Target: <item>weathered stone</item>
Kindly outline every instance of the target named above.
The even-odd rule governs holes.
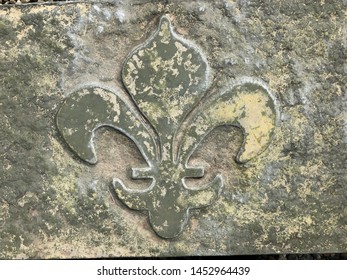
[[[158,256],[324,252],[347,252],[347,174],[347,91],[346,87],[347,3],[343,1],[226,1],[158,1],[97,2],[41,5],[0,6],[0,258],[53,258],[128,256]]]

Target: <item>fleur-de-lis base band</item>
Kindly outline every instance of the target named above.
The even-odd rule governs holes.
[[[2,75],[0,84],[0,258],[53,258],[129,256],[154,256],[342,252],[347,251],[346,204],[347,179],[346,166],[346,46],[343,40],[345,5],[337,0],[328,4],[305,4],[305,14],[300,7],[304,1],[284,7],[275,1],[270,5],[257,0],[251,5],[228,1],[208,1],[163,3],[150,1],[130,1],[126,3],[79,3],[0,6],[0,32],[1,38],[0,67]],[[335,16],[326,21],[321,19],[322,14]]]

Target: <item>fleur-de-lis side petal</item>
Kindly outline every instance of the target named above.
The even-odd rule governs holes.
[[[93,143],[95,130],[101,127],[108,126],[120,131],[134,141],[149,165],[155,161],[155,144],[152,136],[142,120],[142,117],[134,106],[129,102],[121,90],[115,90],[111,91],[105,88],[97,87],[85,86],[74,92],[67,97],[58,112],[56,119],[57,126],[64,139],[71,149],[83,160],[91,164],[95,164],[97,160]]]
[[[146,168],[132,168],[132,179],[151,178],[152,184],[145,191],[126,187],[121,180],[114,178],[110,189],[112,194],[131,209],[147,211],[150,224],[158,235],[164,238],[173,238],[181,233],[188,222],[190,210],[208,206],[217,200],[223,185],[222,175],[217,174],[210,183],[197,189],[187,188],[184,178],[199,178],[204,176],[204,169],[200,167],[188,167],[188,160],[204,137],[217,126],[230,125],[241,127],[244,133],[244,142],[237,157],[238,162],[245,162],[261,153],[269,144],[276,125],[277,111],[275,101],[264,83],[253,79],[241,79],[217,94],[202,99],[208,86],[209,67],[206,59],[198,47],[184,39],[175,33],[167,16],[162,16],[157,31],[143,44],[133,50],[125,60],[122,71],[122,78],[129,95],[120,89],[109,89],[93,86],[80,88],[67,97],[57,115],[57,123],[58,129],[69,146],[82,159],[94,165],[97,161],[93,143],[94,133],[99,127],[108,126],[120,131],[134,141],[148,164]]]
[[[235,82],[229,87],[217,95],[213,96],[200,107],[196,108],[189,126],[184,134],[179,154],[181,158],[180,161],[187,162],[190,156],[198,146],[200,142],[210,131],[219,126],[228,125],[239,127],[243,130],[244,138],[243,144],[236,158],[239,163],[245,163],[258,155],[264,151],[270,143],[276,126],[277,106],[272,96],[263,82],[250,78],[244,78]]]

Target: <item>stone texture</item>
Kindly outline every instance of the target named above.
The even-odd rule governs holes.
[[[0,258],[52,258],[142,256],[212,255],[324,252],[347,252],[347,175],[347,91],[346,87],[347,1],[296,1],[272,0],[268,1],[156,1],[98,2],[40,5],[0,6]],[[241,77],[254,77],[263,81],[279,103],[280,121],[275,130],[271,144],[261,155],[244,164],[236,163],[235,158],[243,142],[243,133],[239,128],[224,126],[214,129],[192,155],[190,164],[203,166],[206,174],[201,180],[187,179],[187,185],[192,187],[209,182],[218,172],[224,177],[224,186],[218,200],[210,207],[192,210],[186,229],[176,239],[162,239],[155,234],[143,213],[130,210],[109,193],[109,186],[115,176],[128,185],[144,190],[151,180],[132,180],[129,173],[130,167],[147,166],[134,143],[122,134],[109,129],[101,129],[96,133],[95,141],[98,163],[92,166],[80,160],[68,147],[61,136],[56,125],[56,115],[66,97],[83,85],[92,84],[109,88],[124,88],[121,72],[125,60],[130,51],[151,36],[157,28],[161,16],[166,14],[170,18],[176,33],[197,45],[205,55],[210,68],[210,89],[206,94],[213,94]]]

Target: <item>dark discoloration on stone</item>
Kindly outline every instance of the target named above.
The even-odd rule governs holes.
[[[165,4],[156,2],[134,5],[126,4],[81,4],[9,7],[0,7],[0,40],[3,47],[0,53],[0,257],[5,258],[50,258],[161,255],[183,255],[346,251],[346,100],[346,3],[342,1],[271,1],[180,1]],[[123,177],[125,183],[133,182],[125,172],[127,168],[146,164],[130,141],[110,132],[96,134],[96,148],[100,163],[94,167],[82,164],[67,148],[55,129],[54,118],[64,98],[63,93],[71,92],[88,80],[109,86],[122,86],[120,68],[130,49],[145,41],[158,24],[159,16],[169,13],[177,33],[191,40],[202,49],[211,68],[211,88],[220,89],[236,77],[255,76],[265,81],[281,105],[281,125],[267,151],[259,157],[241,167],[232,160],[242,144],[242,132],[232,128],[217,128],[204,140],[192,156],[190,165],[204,166],[205,174],[199,184],[208,183],[220,169],[226,184],[218,201],[211,207],[194,211],[185,231],[174,242],[158,239],[150,230],[144,215],[129,211],[118,202],[112,202],[107,185],[113,176]],[[25,25],[21,18],[24,14],[43,14],[42,31],[31,24]],[[195,186],[197,180],[191,179],[186,184]]]

